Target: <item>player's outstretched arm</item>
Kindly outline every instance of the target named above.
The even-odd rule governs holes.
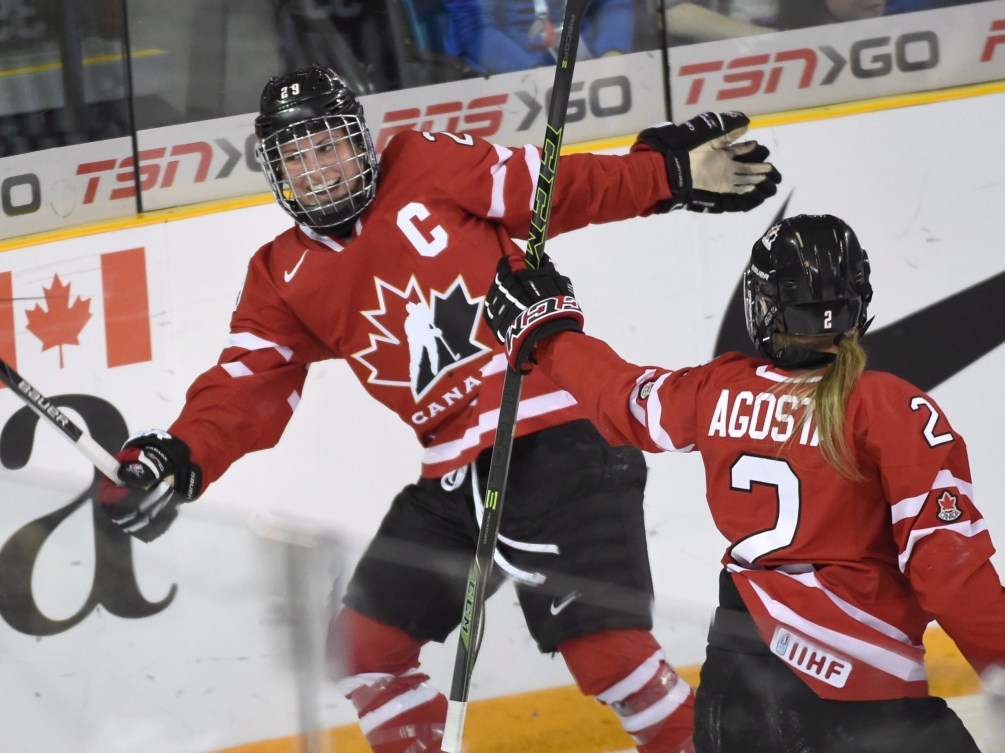
[[[571,393],[604,436],[613,444],[631,444],[648,451],[689,451],[688,442],[673,443],[664,439],[664,431],[651,432],[645,402],[654,383],[670,374],[667,369],[645,368],[626,362],[603,341],[583,334],[584,316],[575,299],[571,281],[557,271],[549,258],[544,254],[540,268],[528,269],[519,258],[505,257],[498,264],[495,278],[486,297],[485,319],[495,336],[505,344],[512,368],[527,370],[533,363],[559,386]],[[689,393],[680,398],[683,404],[694,405],[693,395]],[[576,333],[574,338],[559,334],[565,332]]]
[[[736,142],[749,128],[749,118],[741,112],[707,112],[680,124],[666,123],[645,129],[640,133],[632,151],[653,150],[663,154],[672,198],[659,206],[661,212],[677,209],[712,213],[750,211],[776,192],[782,176],[768,160],[769,149],[755,141]]]

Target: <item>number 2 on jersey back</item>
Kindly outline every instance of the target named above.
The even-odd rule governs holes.
[[[755,483],[775,487],[777,496],[778,512],[774,527],[751,535],[738,542],[730,549],[730,555],[741,564],[754,564],[757,559],[788,546],[793,542],[800,516],[801,498],[801,482],[787,461],[744,454],[738,460],[731,469],[731,487],[735,490],[751,492]]]

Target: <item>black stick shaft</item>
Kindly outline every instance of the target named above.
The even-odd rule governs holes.
[[[60,431],[94,466],[116,484],[121,484],[118,475],[119,464],[113,456],[96,442],[61,411],[46,397],[36,389],[7,363],[0,358],[0,380],[5,384],[37,414]]]
[[[442,748],[447,753],[460,753],[464,722],[472,675],[482,635],[486,595],[496,548],[522,385],[522,374],[509,367],[506,372],[499,415],[484,497],[484,513],[473,563],[469,571]],[[525,253],[527,264],[532,267],[539,266],[547,234],[576,56],[582,17],[591,0],[567,0],[543,147],[542,162],[535,193],[534,209]]]

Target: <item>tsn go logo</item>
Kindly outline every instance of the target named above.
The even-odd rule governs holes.
[[[385,114],[377,132],[376,147],[378,151],[383,150],[392,136],[399,132],[411,130],[465,133],[487,139],[500,131],[504,118],[504,106],[514,98],[522,104],[525,109],[515,131],[520,132],[532,128],[552,96],[550,87],[545,93],[544,103],[538,100],[538,94],[523,90],[478,97],[466,102],[461,100],[433,103],[422,109],[415,107],[389,111]],[[621,75],[596,79],[589,82],[577,81],[571,85],[566,118],[567,125],[584,120],[588,117],[601,118],[620,116],[630,111],[632,107],[631,83],[627,77]]]
[[[824,58],[831,64],[817,84],[821,86],[833,83],[847,68],[856,79],[870,79],[884,77],[896,71],[908,73],[936,68],[940,60],[939,40],[935,32],[926,30],[902,34],[894,38],[886,36],[858,40],[851,45],[847,58],[830,45],[822,45],[817,48],[801,48],[739,57],[731,60],[718,60],[682,65],[677,74],[680,79],[691,79],[685,103],[690,105],[699,102],[710,75],[721,72],[721,84],[714,94],[716,101],[778,92],[783,72],[799,68],[797,89],[804,89],[814,84],[818,68]]]
[[[81,203],[86,206],[98,200],[114,200],[134,197],[136,193],[136,175],[139,175],[139,189],[143,191],[173,187],[180,171],[185,176],[180,179],[192,184],[228,178],[243,160],[247,171],[256,172],[260,169],[254,156],[255,136],[251,134],[246,138],[243,151],[225,138],[178,144],[138,151],[139,167],[134,171],[134,155],[77,164],[75,175],[86,177]],[[42,203],[42,192],[39,177],[32,172],[8,177],[0,181],[0,214],[15,217],[38,212]],[[222,164],[218,157],[221,152],[223,156]]]

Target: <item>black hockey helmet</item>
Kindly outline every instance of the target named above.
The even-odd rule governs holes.
[[[779,366],[790,368],[821,365],[829,359],[807,348],[794,347],[775,350],[772,337],[776,333],[809,336],[844,333],[855,328],[863,335],[867,325],[867,309],[872,297],[869,260],[854,231],[841,219],[828,215],[800,215],[784,220],[771,228],[753,246],[749,265],[744,275],[744,304],[748,333],[756,348]]]
[[[277,201],[297,222],[318,230],[344,232],[374,198],[378,171],[377,160],[360,102],[341,77],[330,68],[314,65],[270,80],[263,89],[255,130],[258,143],[256,154]]]

